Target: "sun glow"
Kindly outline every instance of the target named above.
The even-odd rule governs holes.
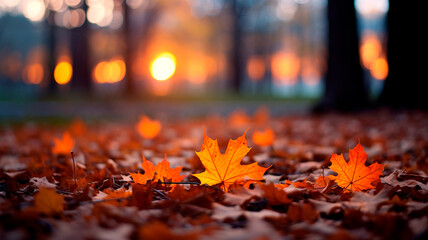
[[[116,58],[110,61],[102,61],[97,64],[93,71],[95,81],[98,83],[115,83],[120,81],[123,80],[126,74],[126,66],[124,60],[121,58]]]
[[[176,60],[174,56],[170,53],[165,52],[165,53],[160,54],[152,63],[150,67],[150,71],[153,78],[159,81],[164,81],[168,79],[175,73],[176,67]]]

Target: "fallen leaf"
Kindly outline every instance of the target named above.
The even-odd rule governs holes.
[[[107,189],[103,191],[107,196],[104,196],[106,197],[102,199],[117,199],[117,201],[107,201],[103,203],[108,204],[109,204],[117,206],[126,206],[128,203],[128,199],[126,199],[132,195],[132,191],[129,191],[123,187],[120,188],[115,190],[109,189]]]
[[[275,188],[276,187],[280,189],[283,189],[288,187],[293,184],[290,180],[287,180],[283,183],[279,184],[275,184]]]
[[[166,156],[160,163],[158,163],[156,167],[143,156],[143,163],[141,164],[144,170],[144,174],[136,173],[130,173],[131,176],[135,183],[142,184],[146,184],[148,180],[152,180],[154,182],[160,181],[163,182],[181,182],[186,176],[180,174],[183,167],[177,167],[173,169],[170,168],[170,164],[167,160]],[[173,189],[176,185],[171,185]]]
[[[73,139],[69,133],[68,132],[64,132],[61,139],[55,137],[54,142],[54,147],[52,148],[52,152],[55,154],[62,154],[67,155],[71,152],[73,148],[75,143]]]
[[[231,189],[229,192],[225,193],[224,194],[223,202],[227,205],[230,206],[242,205],[245,202],[249,201],[251,198],[256,197],[261,197],[263,193],[262,189],[257,184],[254,189],[246,189],[242,187],[240,188]]]
[[[154,138],[160,133],[162,126],[160,122],[156,120],[152,120],[148,117],[146,116],[142,116],[139,121],[136,128],[137,128],[137,130],[142,137],[148,139],[152,139]]]
[[[374,163],[366,168],[365,164],[368,154],[364,153],[364,149],[359,142],[356,147],[349,150],[349,162],[347,163],[342,155],[332,154],[331,160],[332,164],[329,168],[339,174],[335,177],[335,182],[341,187],[347,190],[357,191],[361,191],[367,189],[372,189],[376,187],[370,184],[378,179],[379,181],[379,176],[382,175],[384,165],[376,163]]]
[[[187,190],[182,186],[178,185],[172,190],[168,194],[169,198],[174,201],[182,207],[186,205],[192,205],[200,207],[206,209],[211,209],[212,207],[213,199],[219,198],[217,196],[222,196],[223,192],[217,189],[206,186],[190,186],[189,190]]]
[[[213,203],[213,207],[214,211],[212,217],[214,219],[220,221],[226,218],[230,218],[235,219],[243,215],[249,218],[252,217],[256,218],[263,219],[267,217],[280,217],[285,215],[272,210],[266,209],[264,209],[260,211],[248,211],[244,210],[239,206],[228,207],[218,203]]]
[[[308,203],[304,203],[303,205],[292,203],[289,207],[287,212],[287,216],[293,221],[296,222],[301,221],[305,221],[309,223],[312,223],[316,221],[318,217],[318,214],[313,205]]]
[[[133,184],[132,187],[132,197],[131,201],[133,205],[138,207],[138,209],[148,209],[151,207],[153,198],[153,191],[151,185]]]
[[[297,188],[305,188],[310,190],[314,188],[312,183],[308,182],[306,178],[301,182],[294,182],[293,185]]]
[[[37,212],[46,214],[47,215],[51,215],[60,213],[63,211],[64,197],[61,195],[57,194],[55,190],[53,189],[46,188],[42,187],[36,195],[34,201],[35,205],[34,208]]]
[[[316,181],[314,185],[314,188],[318,189],[323,188],[325,188],[331,180],[331,179],[325,176],[319,176]]]
[[[214,140],[208,137],[204,131],[204,140],[201,151],[196,153],[200,159],[206,170],[204,172],[197,174],[191,174],[200,180],[202,184],[214,185],[221,184],[224,191],[227,191],[232,184],[237,180],[241,180],[246,178],[254,180],[263,180],[263,175],[268,168],[260,167],[256,162],[248,165],[241,165],[240,163],[242,159],[250,150],[247,146],[247,142],[245,138],[245,133],[240,137],[235,140],[230,140],[225,153],[221,155],[217,140]]]
[[[166,224],[158,221],[156,221],[145,225],[138,229],[139,238],[142,239],[152,239],[156,240],[167,239],[187,240],[198,239],[198,235],[194,232],[191,232],[178,234],[172,231],[171,230]]]
[[[273,144],[274,138],[274,133],[272,129],[270,128],[268,128],[263,131],[257,131],[257,130],[253,132],[252,139],[254,143],[255,144],[261,146],[269,146]]]
[[[264,193],[264,198],[266,198],[269,204],[272,205],[276,206],[286,204],[293,202],[287,197],[287,193],[281,189],[279,189],[272,183],[269,184],[260,184],[261,187]]]
[[[43,178],[39,178],[35,177],[31,178],[29,183],[33,186],[39,188],[46,188],[55,189],[56,187],[56,185],[52,183],[50,183],[47,179],[45,175]]]

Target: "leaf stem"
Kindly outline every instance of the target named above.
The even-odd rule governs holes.
[[[77,182],[75,172],[75,162],[74,155],[73,151],[71,151],[71,155],[73,164],[73,175],[74,183],[77,190]]]
[[[169,200],[173,200],[170,198],[166,195],[160,191],[152,187],[153,190],[164,197]]]

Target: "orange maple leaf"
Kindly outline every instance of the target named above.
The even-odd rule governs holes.
[[[261,167],[254,163],[247,165],[241,165],[240,163],[242,159],[250,150],[247,146],[247,142],[245,138],[246,132],[240,137],[235,140],[230,139],[225,153],[221,155],[217,140],[214,140],[208,137],[204,131],[204,139],[201,151],[196,153],[200,159],[206,170],[204,172],[192,175],[198,178],[201,182],[201,184],[206,184],[211,185],[222,184],[223,190],[227,191],[230,185],[232,185],[235,181],[244,179],[261,180],[263,179],[263,175],[268,168]]]
[[[107,201],[103,203],[117,206],[126,206],[128,203],[128,197],[132,196],[132,193],[123,187],[116,190],[108,189],[107,189],[103,191],[103,192],[108,195],[103,199],[123,199],[119,201]]]
[[[156,167],[143,156],[143,162],[141,165],[145,171],[144,174],[136,173],[130,173],[135,183],[142,184],[146,184],[148,180],[166,182],[181,182],[186,176],[179,175],[183,167],[177,167],[173,169],[170,168],[170,164],[167,160],[166,155],[162,162],[158,163]],[[172,185],[173,189],[175,185]]]
[[[293,183],[294,187],[299,188],[305,188],[310,190],[313,189],[313,184],[312,184],[309,182],[308,182],[306,178],[303,181],[299,182],[295,182]]]
[[[252,139],[255,144],[261,146],[268,146],[272,145],[274,138],[274,133],[272,129],[270,128],[268,128],[263,131],[254,131],[253,136],[252,134]]]
[[[324,188],[328,185],[331,180],[329,177],[321,176],[319,176],[316,181],[314,185],[314,188],[319,189]]]
[[[368,154],[364,152],[364,149],[359,142],[356,147],[349,150],[349,162],[347,163],[344,158],[342,154],[338,155],[333,153],[331,159],[332,164],[329,168],[339,174],[333,180],[341,187],[347,190],[357,191],[361,191],[367,189],[372,189],[376,187],[370,184],[379,179],[379,176],[382,175],[384,165],[376,163],[374,163],[366,168],[365,163],[367,159]]]
[[[64,132],[61,139],[55,137],[54,140],[54,147],[52,148],[52,152],[55,154],[70,154],[73,148],[75,143],[73,139],[69,133],[68,132]]]
[[[161,123],[160,122],[156,120],[152,120],[148,117],[146,116],[142,116],[136,127],[139,133],[143,138],[152,139],[156,137],[159,134],[162,127]]]
[[[60,213],[63,211],[64,197],[61,195],[57,194],[55,190],[54,189],[44,188],[40,188],[39,192],[35,195],[34,202],[35,203],[34,210],[35,210],[40,213],[43,213],[47,215],[51,215]]]
[[[280,189],[283,189],[288,187],[294,183],[289,180],[285,180],[285,182],[280,184],[275,184],[275,188],[276,187]]]

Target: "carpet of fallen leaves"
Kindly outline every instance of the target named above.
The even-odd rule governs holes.
[[[239,111],[226,117],[212,116],[189,119],[176,119],[165,116],[153,121],[143,116],[140,121],[121,123],[85,123],[77,119],[65,127],[29,124],[0,127],[0,239],[34,239],[38,238],[67,239],[288,239],[428,239],[428,114],[423,112],[374,112],[344,115],[270,117],[268,112],[262,109],[251,116]],[[246,136],[250,150],[240,164],[256,163],[261,167],[268,168],[261,181],[253,181],[247,189],[237,182],[229,187],[201,185],[199,179],[192,175],[205,172],[204,166],[195,152],[201,151],[205,131],[207,135],[217,140],[222,154],[225,150],[229,139],[237,139],[248,129]],[[368,155],[366,166],[375,163],[385,165],[381,177],[371,183],[375,188],[356,192],[353,188],[344,189],[327,177],[338,174],[330,170],[332,154],[342,154],[348,162],[348,151],[356,146],[359,141]],[[130,174],[143,179],[132,179]]]

